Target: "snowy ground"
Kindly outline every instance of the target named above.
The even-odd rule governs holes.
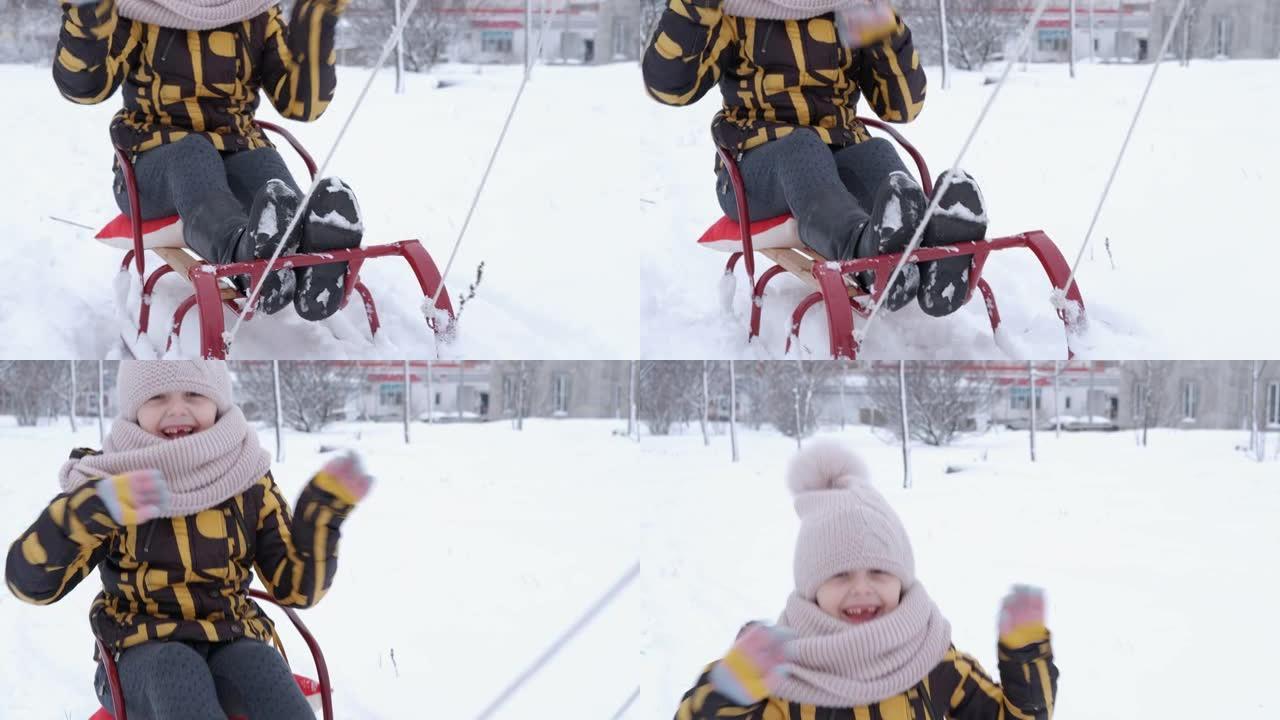
[[[617,140],[636,113],[617,104],[618,98],[642,107],[637,68],[632,65],[597,68],[538,67],[526,91],[447,282],[454,299],[473,281],[478,263],[484,262],[484,277],[476,298],[466,306],[459,339],[439,349],[440,357],[496,358],[635,357],[638,353],[638,248],[653,239],[634,230],[644,189],[637,172],[639,145]],[[111,282],[123,252],[100,245],[89,231],[49,219],[58,217],[97,228],[119,212],[111,195],[111,154],[106,131],[120,97],[93,107],[79,107],[59,97],[46,67],[0,65],[0,87],[22,100],[23,111],[0,117],[0,149],[9,179],[0,200],[0,236],[5,237],[7,280],[0,291],[0,356],[10,358],[101,358],[112,350],[119,331]],[[431,76],[409,75],[406,95],[394,96],[390,72],[380,75],[329,168],[355,188],[366,217],[366,245],[417,237],[443,269],[519,84],[519,67],[446,67]],[[322,326],[284,315],[258,319],[242,328],[233,358],[436,357],[437,349],[420,312],[422,294],[407,265],[390,257],[367,264],[361,275],[377,301],[384,328],[372,343],[358,300]],[[340,68],[338,97],[316,124],[284,122],[320,161],[329,149],[368,75],[364,69]],[[153,312],[152,345],[163,351],[169,316],[187,294],[183,280],[171,277],[161,281]],[[197,322],[189,315],[183,334],[183,353],[198,354]],[[280,121],[267,102],[260,118]],[[296,177],[305,178],[305,168],[291,156]],[[619,238],[618,227],[636,233]]]
[[[531,421],[518,433],[506,424],[413,426],[414,444],[404,446],[398,425],[346,425],[315,437],[290,433],[286,438],[287,459],[272,468],[287,496],[296,497],[309,474],[322,464],[321,445],[360,447],[378,481],[372,495],[345,525],[339,575],[328,597],[303,617],[324,647],[333,676],[339,718],[474,717],[636,562],[636,531],[627,497],[636,490],[636,445],[614,435],[615,421]],[[57,605],[36,608],[0,591],[0,718],[85,718],[94,710],[88,607],[100,585],[93,576]],[[638,590],[632,584],[494,717],[559,717],[597,720],[614,716],[637,686]],[[19,430],[10,418],[0,418],[0,452],[11,469],[0,487],[0,534],[5,550],[56,492],[56,470],[71,446],[98,445],[96,422],[73,436],[65,425]],[[305,648],[285,631],[295,663],[307,657]],[[273,433],[263,430],[263,445],[273,449]],[[633,706],[627,718],[641,717]]]
[[[1078,277],[1092,326],[1075,348],[1078,355],[1094,357],[1261,357],[1280,348],[1280,335],[1255,332],[1273,315],[1272,280],[1280,254],[1267,208],[1280,184],[1280,144],[1274,142],[1271,121],[1279,105],[1257,88],[1274,86],[1280,74],[1276,61],[1195,62],[1189,69],[1166,64],[1161,70]],[[777,278],[765,303],[762,338],[746,344],[749,295],[741,268],[732,318],[724,317],[716,294],[726,255],[696,247],[695,240],[721,213],[714,196],[713,151],[707,126],[721,99],[715,89],[694,107],[673,109],[648,100],[635,119],[637,149],[645,158],[645,211],[657,231],[646,239],[641,272],[642,353],[655,358],[726,357],[770,358],[781,356],[792,309],[809,291],[792,277]],[[963,164],[983,185],[995,235],[1043,229],[1074,262],[1151,66],[1081,66],[1074,82],[1063,65],[1036,65],[1014,71]],[[1065,335],[1050,303],[1049,282],[1029,252],[1006,251],[992,256],[985,272],[1000,304],[1009,353],[995,344],[981,303],[972,303],[945,321],[928,317],[915,306],[877,321],[863,346],[863,357],[1045,358],[1065,356]],[[953,89],[941,91],[938,68],[930,68],[931,88],[922,116],[902,129],[928,159],[935,174],[951,164],[992,89],[977,73],[953,73]],[[828,350],[826,325],[819,309],[811,310],[802,331],[802,345],[821,358]],[[637,102],[629,86],[619,102]]]
[[[1148,448],[1135,447],[1133,433],[1038,435],[1040,462],[1027,462],[1027,433],[999,433],[968,439],[949,449],[916,448],[912,453],[915,489],[901,490],[901,450],[858,427],[842,435],[868,459],[877,483],[900,514],[912,538],[919,577],[953,625],[954,642],[995,672],[995,621],[1000,598],[1012,582],[1030,582],[1047,588],[1049,621],[1061,674],[1058,720],[1126,720],[1130,718],[1273,718],[1280,710],[1271,688],[1280,621],[1273,608],[1280,577],[1274,554],[1280,545],[1280,464],[1251,462],[1233,448],[1245,439],[1244,432],[1156,431]],[[695,431],[683,437],[645,439],[642,445],[650,513],[642,528],[642,610],[647,622],[643,655],[643,718],[669,718],[703,666],[722,655],[745,620],[777,617],[792,586],[791,561],[797,524],[782,474],[796,444],[778,435],[747,432],[739,465],[730,464],[728,438],[719,436],[708,449]],[[965,472],[944,474],[947,465],[964,466]]]

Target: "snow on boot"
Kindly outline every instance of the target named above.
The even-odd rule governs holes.
[[[984,200],[980,188],[966,172],[960,170],[955,173],[925,231],[922,243],[923,247],[936,247],[984,240],[988,222]],[[929,315],[939,317],[953,313],[966,303],[968,294],[972,256],[964,255],[936,261],[920,263],[920,281],[918,297],[920,307]],[[936,186],[940,188],[951,170],[947,170],[939,177]]]
[[[871,216],[855,241],[855,258],[862,258],[903,252],[907,247],[927,208],[928,201],[922,189],[910,175],[895,170],[878,190]],[[917,294],[919,272],[915,264],[906,264],[893,286],[886,291],[884,303],[889,310],[895,311],[907,305]],[[860,286],[868,292],[873,292],[878,281],[873,271],[856,273],[856,279]]]
[[[317,186],[306,212],[301,250],[305,253],[325,252],[360,247],[363,235],[363,224],[359,206],[351,189],[346,183],[336,178],[327,178]],[[348,264],[344,262],[306,267],[297,270],[297,290],[294,297],[294,305],[299,315],[308,320],[321,320],[334,314],[340,307],[344,294]]]
[[[257,194],[251,208],[245,236],[238,247],[235,260],[242,261],[271,258],[278,246],[284,244],[277,261],[277,267],[283,262],[283,258],[297,251],[302,233],[296,228],[292,236],[286,240],[284,234],[298,209],[299,197],[283,180],[271,179]],[[258,310],[269,315],[278,312],[293,301],[296,283],[293,271],[289,269],[277,269],[267,273],[259,293]],[[250,276],[242,275],[237,278],[237,283],[246,294],[252,291]]]

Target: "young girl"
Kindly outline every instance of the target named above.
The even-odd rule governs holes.
[[[224,720],[231,713],[255,720],[314,720],[314,715],[281,655],[269,644],[275,632],[271,621],[247,595],[254,571],[271,594],[286,606],[303,608],[321,601],[335,577],[341,524],[373,482],[353,456],[328,462],[303,491],[293,515],[269,472],[269,456],[231,397],[231,379],[222,361],[121,361],[117,382],[120,412],[101,451],[76,450],[60,472],[63,493],[55,497],[33,525],[10,547],[6,568],[7,586],[20,600],[50,605],[68,594],[98,566],[104,586],[91,607],[91,626],[115,658],[130,719]],[[100,664],[96,683],[99,699],[108,710],[115,711]]]
[[[1018,585],[1004,602],[999,621],[999,685],[992,681],[974,659],[951,645],[950,625],[915,577],[913,554],[904,526],[882,496],[867,481],[868,472],[860,460],[837,443],[813,443],[793,460],[788,479],[801,521],[794,562],[795,588],[776,627],[756,623],[745,628],[726,657],[710,666],[682,700],[676,719],[747,718],[754,720],[799,720],[803,718],[907,720],[1050,720],[1056,700],[1058,671],[1053,662],[1041,591]]]
[[[349,0],[296,0],[288,23],[273,0],[62,0],[63,19],[53,69],[55,83],[66,98],[82,105],[104,102],[123,84],[123,109],[114,116],[109,132],[114,143],[130,152],[137,177],[142,219],[181,215],[186,245],[206,260],[220,264],[266,258],[283,244],[282,254],[359,247],[363,232],[358,205],[349,187],[333,178],[319,185],[295,236],[283,237],[303,194],[264,132],[253,123],[261,88],[283,117],[305,121],[315,120],[325,111],[335,91],[334,28]],[[338,311],[346,265],[336,264],[272,271],[262,287],[260,309],[273,314],[292,302],[300,316],[314,321]],[[122,172],[116,165],[115,197],[123,213],[131,213]]]
[[[883,0],[792,0],[670,0],[642,61],[648,94],[669,106],[693,104],[718,83],[724,101],[711,126],[717,143],[734,151],[745,186],[752,221],[789,213],[797,219],[800,241],[828,259],[851,259],[904,251],[930,202],[889,141],[871,137],[855,112],[861,94],[880,118],[889,122],[908,123],[920,113],[925,97],[926,78],[907,26]],[[959,308],[966,299],[969,256],[906,266],[884,301],[894,311],[914,300],[930,315],[945,315]],[[959,173],[925,231],[921,244],[935,246],[983,239],[987,221],[980,192],[970,176]],[[727,171],[717,161],[719,203],[728,217],[740,222]],[[862,272],[856,280],[869,291],[876,279]]]

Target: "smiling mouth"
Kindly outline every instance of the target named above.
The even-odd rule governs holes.
[[[880,615],[880,608],[876,607],[854,607],[843,609],[841,612],[843,618],[847,621],[853,623],[862,623],[874,619]]]
[[[176,425],[160,429],[165,438],[171,439],[186,436],[192,434],[195,430],[194,426],[186,425]]]

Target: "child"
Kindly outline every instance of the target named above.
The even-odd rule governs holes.
[[[319,602],[335,578],[340,525],[373,482],[353,456],[332,460],[308,483],[292,516],[269,470],[269,456],[231,397],[231,380],[223,361],[121,361],[117,382],[120,412],[101,451],[76,450],[60,472],[63,493],[55,497],[33,525],[10,547],[6,568],[7,587],[22,600],[40,605],[58,602],[98,566],[104,586],[91,607],[92,630],[115,657],[130,719],[224,720],[230,713],[256,720],[314,720],[314,715],[281,655],[269,643],[276,635],[271,621],[247,595],[254,569],[270,593],[284,605],[303,608]],[[96,683],[99,699],[110,712],[115,710],[100,664]]]
[[[1000,618],[999,668],[1002,685],[994,684],[974,659],[951,645],[950,625],[916,579],[911,545],[899,518],[867,480],[868,472],[860,460],[836,443],[811,443],[793,460],[788,476],[800,522],[794,562],[795,586],[777,626],[748,625],[726,657],[711,666],[684,697],[675,718],[679,720],[730,718],[773,720],[880,718],[884,720],[1050,720],[1055,702],[1058,671],[1053,662],[1041,591],[1019,586],[1005,599]]]
[[[724,101],[711,126],[717,143],[733,151],[743,177],[751,221],[789,213],[797,219],[801,242],[830,260],[844,260],[904,251],[922,219],[929,201],[888,140],[872,138],[855,114],[859,96],[864,95],[877,116],[889,122],[908,123],[921,112],[927,80],[907,25],[881,0],[788,0],[669,0],[642,62],[648,94],[666,105],[692,105],[718,83]],[[967,300],[968,255],[906,267],[885,296],[886,307],[896,311],[916,298],[926,313],[937,316],[955,311]],[[959,173],[921,239],[925,247],[981,240],[986,231],[986,214],[978,187],[968,175]],[[718,162],[718,200],[727,216],[741,222],[727,172]],[[858,283],[869,292],[875,283],[872,273],[859,273]]]
[[[261,88],[282,116],[303,121],[317,120],[327,107],[335,90],[334,27],[350,0],[296,0],[288,23],[273,0],[62,0],[63,19],[52,73],[60,93],[81,105],[104,102],[123,84],[123,105],[109,128],[113,142],[131,155],[137,178],[143,220],[177,214],[182,218],[185,243],[205,260],[221,264],[267,258],[282,244],[282,255],[359,247],[363,231],[359,208],[349,186],[333,178],[320,183],[294,236],[283,237],[303,194],[278,153],[254,120]],[[277,312],[292,302],[300,316],[315,321],[336,313],[341,300],[346,263],[272,271],[263,284],[260,307],[266,313]],[[115,197],[123,213],[131,212],[120,166],[116,167]],[[247,275],[237,280],[247,293]]]

